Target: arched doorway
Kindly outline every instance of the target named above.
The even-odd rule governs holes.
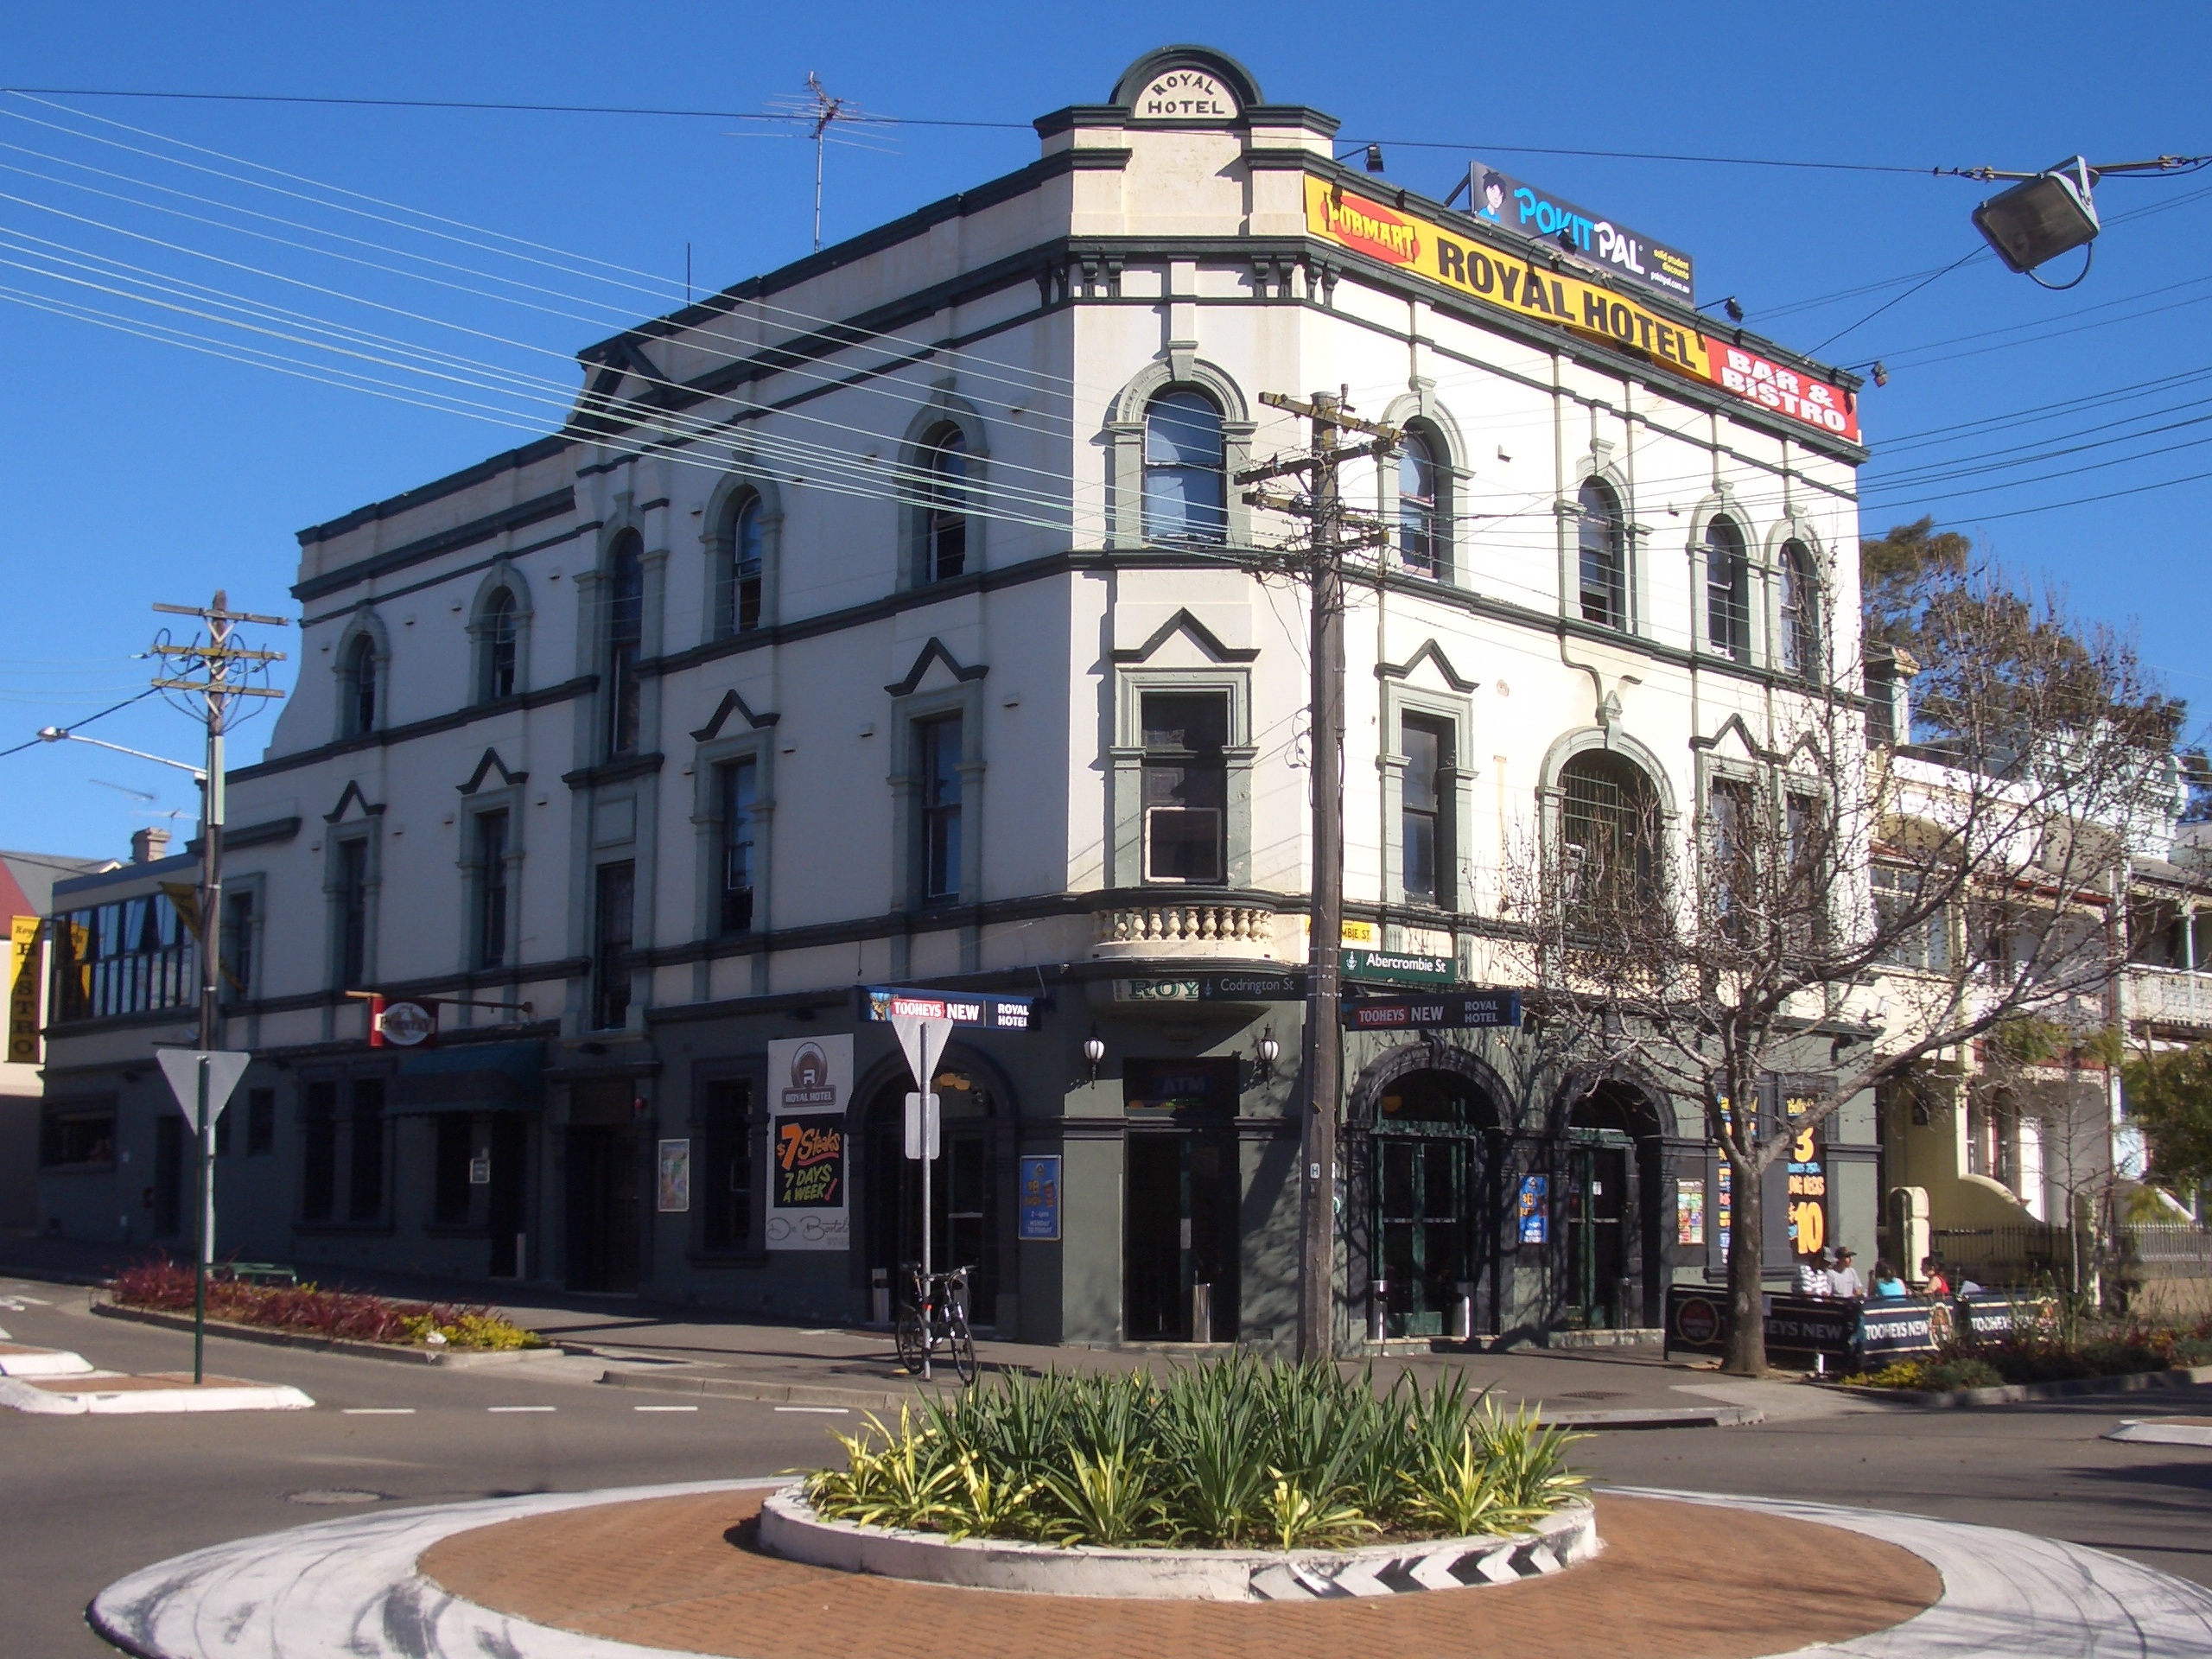
[[[1643,1092],[1621,1082],[1601,1083],[1577,1099],[1568,1111],[1561,1154],[1560,1185],[1563,1215],[1564,1279],[1559,1300],[1561,1321],[1571,1327],[1609,1329],[1648,1325],[1654,1322],[1650,1305],[1662,1280],[1657,1218],[1659,1122]]]
[[[997,1320],[999,1181],[993,1123],[1006,1109],[988,1075],[955,1051],[948,1053],[932,1081],[942,1112],[942,1153],[931,1169],[931,1260],[938,1271],[962,1265],[970,1267],[969,1309],[975,1324],[991,1326]],[[920,1164],[904,1156],[905,1099],[912,1084],[902,1074],[886,1083],[870,1100],[864,1121],[868,1267],[886,1271],[895,1304],[906,1294],[902,1264],[919,1260],[922,1236]]]
[[[1409,1070],[1381,1084],[1375,1096],[1368,1146],[1372,1277],[1382,1283],[1383,1333],[1387,1338],[1474,1335],[1484,1284],[1494,1269],[1497,1237],[1497,1160],[1491,1141],[1498,1124],[1495,1104],[1472,1078],[1451,1070]]]

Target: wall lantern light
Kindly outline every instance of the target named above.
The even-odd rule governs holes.
[[[1099,1069],[1106,1051],[1104,1043],[1095,1029],[1083,1045],[1083,1053],[1089,1065],[1090,1079],[1094,1083],[1098,1080]]]

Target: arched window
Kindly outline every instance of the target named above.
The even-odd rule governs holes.
[[[1226,540],[1225,471],[1222,415],[1212,401],[1200,391],[1185,389],[1165,391],[1153,399],[1146,410],[1143,475],[1143,535],[1150,543],[1219,545]]]
[[[761,621],[763,583],[763,507],[760,496],[747,494],[740,504],[731,522],[728,547],[728,605],[727,627],[729,632],[746,632],[758,628]]]
[[[1657,794],[1646,773],[1633,762],[1611,751],[1593,750],[1573,756],[1560,773],[1561,862],[1565,900],[1570,914],[1592,924],[1645,908],[1657,893],[1661,825]]]
[[[1787,672],[1808,679],[1817,677],[1821,657],[1820,594],[1810,550],[1802,543],[1792,539],[1781,550],[1780,601],[1783,665]]]
[[[640,540],[634,531],[626,532],[618,542],[609,563],[607,580],[606,685],[607,719],[607,752],[613,756],[637,753],[640,739],[641,688],[638,670],[642,650],[643,575]]]
[[[971,510],[968,448],[965,435],[958,427],[949,423],[936,429],[925,443],[925,463],[928,475],[924,514],[925,581],[941,582],[963,575],[968,562],[969,515]]]
[[[378,668],[375,639],[367,631],[357,634],[346,650],[343,668],[341,723],[346,736],[359,736],[375,729],[378,692]]]
[[[1579,494],[1580,603],[1582,619],[1605,627],[1625,630],[1628,626],[1627,576],[1624,533],[1618,499],[1605,484],[1592,478],[1584,484]]]
[[[1418,432],[1408,432],[1402,438],[1398,466],[1398,542],[1402,563],[1408,570],[1440,579],[1447,574],[1446,518],[1435,450],[1431,442]]]
[[[1744,535],[1732,518],[1716,515],[1708,524],[1706,537],[1706,576],[1707,610],[1708,642],[1712,650],[1740,661],[1749,658],[1749,570]]]
[[[512,696],[516,690],[517,665],[517,605],[512,591],[503,587],[494,591],[484,607],[480,619],[481,664],[479,700],[493,702]]]

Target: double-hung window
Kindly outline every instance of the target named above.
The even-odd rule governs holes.
[[[1731,518],[1718,515],[1708,525],[1706,540],[1708,642],[1713,651],[1741,662],[1749,657],[1749,566],[1743,534]]]
[[[505,810],[480,812],[474,819],[477,873],[475,931],[475,966],[485,970],[505,965],[508,928],[508,859],[510,818]]]
[[[719,853],[718,931],[725,935],[749,931],[753,925],[755,894],[757,760],[744,759],[717,767]]]
[[[922,897],[925,903],[949,903],[960,898],[962,877],[962,798],[963,718],[957,715],[916,722],[915,736],[921,796],[920,857]]]
[[[619,1029],[626,1024],[631,998],[631,971],[626,960],[633,943],[634,863],[626,861],[599,866],[596,872],[593,967],[593,1025],[599,1029]]]
[[[1227,772],[1224,753],[1228,734],[1229,700],[1225,693],[1151,692],[1142,696],[1143,789],[1145,878],[1150,881],[1219,886],[1225,879]]]
[[[368,917],[368,841],[363,836],[337,842],[335,971],[340,988],[361,988],[365,981]]]
[[[627,534],[618,545],[607,572],[607,753],[610,756],[632,755],[639,751],[641,734],[642,691],[639,668],[642,653],[643,567],[638,537]]]
[[[1580,613],[1584,620],[1604,627],[1625,630],[1629,625],[1626,543],[1619,501],[1609,487],[1594,479],[1584,483],[1578,498],[1578,539]]]
[[[1403,895],[1409,904],[1444,905],[1451,899],[1448,879],[1453,838],[1447,820],[1445,779],[1453,763],[1451,727],[1440,721],[1408,715],[1402,721],[1401,743],[1406,762],[1402,774],[1401,874]]]
[[[1948,906],[1934,906],[1925,917],[1917,914],[1923,904],[1921,874],[1904,865],[1878,861],[1872,866],[1871,877],[1876,929],[1881,947],[1879,958],[1885,964],[1910,970],[1942,974],[1951,969],[1950,920]]]

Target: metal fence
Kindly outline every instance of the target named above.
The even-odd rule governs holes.
[[[2066,1281],[2070,1274],[2074,1248],[2072,1230],[2067,1227],[2034,1224],[1981,1228],[1931,1229],[1929,1250],[1943,1263],[1953,1287],[1967,1279],[1986,1287],[2025,1287]]]
[[[2122,1226],[2118,1231],[2117,1243],[2121,1262],[2151,1277],[2212,1277],[2212,1232],[2202,1227],[2187,1224]]]

